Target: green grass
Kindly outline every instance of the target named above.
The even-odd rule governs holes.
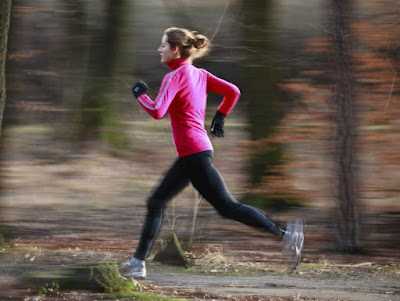
[[[8,128],[6,130],[8,134],[25,134],[34,135],[43,134],[41,135],[48,134],[54,132],[54,128],[51,125],[43,123],[43,124],[38,123],[36,124],[31,124],[20,126],[12,126]]]
[[[50,283],[46,283],[46,285],[39,290],[39,296],[57,296],[60,292],[60,286],[58,282],[52,282]]]
[[[323,269],[329,267],[326,264],[322,263],[301,263],[300,265],[301,269],[312,270],[318,270]]]
[[[122,299],[126,298],[133,299],[131,298],[136,299],[144,301],[187,301],[187,299],[177,298],[173,297],[161,296],[153,293],[141,292],[124,292],[122,293],[114,294],[114,297],[118,299]]]
[[[383,266],[382,269],[385,273],[393,274],[398,275],[400,275],[400,266],[392,265],[386,265],[388,266]]]

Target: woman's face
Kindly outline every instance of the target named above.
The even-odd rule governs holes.
[[[161,58],[161,63],[162,63],[166,64],[175,59],[180,57],[179,51],[178,47],[171,48],[171,46],[168,42],[167,39],[167,35],[163,35],[161,42],[161,44],[157,51],[160,54]]]

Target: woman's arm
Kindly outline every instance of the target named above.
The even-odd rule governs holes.
[[[222,101],[217,110],[224,115],[228,115],[232,111],[238,100],[241,94],[239,88],[235,85],[231,83],[217,77],[208,72],[207,73],[207,90],[224,96]]]
[[[156,119],[160,119],[164,117],[179,88],[177,78],[174,73],[170,73],[165,76],[163,80],[158,94],[154,102],[148,95],[144,94],[138,95],[137,99],[139,103],[147,113]]]

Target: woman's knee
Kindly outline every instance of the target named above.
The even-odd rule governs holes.
[[[157,198],[153,196],[147,199],[147,208],[149,211],[154,210],[161,210],[163,209],[165,204],[164,200]]]
[[[236,201],[229,200],[219,203],[218,205],[214,205],[214,206],[219,214],[224,217],[229,218],[233,218],[241,205],[242,204]]]

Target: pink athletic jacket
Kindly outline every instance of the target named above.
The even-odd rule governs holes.
[[[200,152],[210,150],[214,150],[204,125],[208,91],[223,95],[224,97],[217,110],[226,115],[230,113],[237,102],[240,95],[239,89],[234,85],[215,76],[203,69],[196,68],[185,59],[177,59],[167,64],[173,70],[165,76],[163,80],[158,94],[154,102],[147,94],[139,95],[138,100],[139,104],[155,119],[161,119],[168,113],[170,117],[174,140],[176,149],[179,157],[183,157]]]

